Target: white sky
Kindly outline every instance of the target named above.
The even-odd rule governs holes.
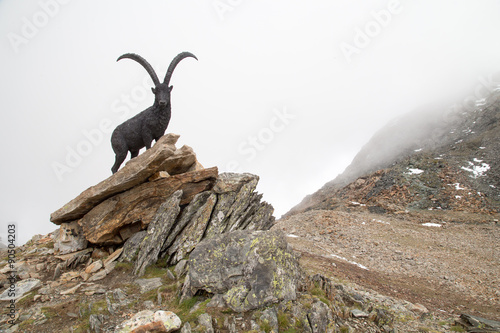
[[[279,0],[150,0],[146,1],[116,0],[0,0],[0,102],[3,148],[0,169],[0,236],[5,239],[8,223],[16,222],[19,243],[24,243],[35,234],[49,232],[57,228],[49,220],[49,215],[84,190],[109,176],[114,157],[109,140],[113,127],[152,104],[151,81],[142,67],[132,60],[115,61],[122,53],[135,52],[147,58],[162,79],[172,58],[182,51],[192,51],[200,60],[186,59],[177,66],[172,79],[172,118],[167,132],[181,134],[179,145],[186,144],[194,148],[200,161],[205,167],[218,166],[220,171],[251,172],[261,177],[258,189],[275,208],[277,217],[342,172],[374,132],[394,117],[429,103],[453,103],[464,98],[483,79],[500,70],[500,0],[430,0],[417,1]],[[65,166],[58,173],[53,165]]]

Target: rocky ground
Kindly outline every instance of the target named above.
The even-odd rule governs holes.
[[[489,215],[428,211],[411,212],[398,214],[373,214],[361,205],[354,203],[349,212],[345,211],[313,210],[281,219],[273,228],[281,229],[288,235],[288,239],[295,251],[301,253],[301,264],[312,272],[319,272],[334,279],[351,282],[373,295],[381,294],[386,296],[371,296],[376,299],[388,297],[422,305],[420,317],[398,323],[401,332],[417,331],[426,328],[432,331],[445,332],[450,330],[450,324],[462,313],[472,314],[496,320],[500,320],[500,245],[498,241],[500,234],[499,221]]]

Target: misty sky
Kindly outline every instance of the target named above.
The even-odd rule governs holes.
[[[194,148],[200,162],[206,167],[218,166],[220,171],[251,172],[261,177],[258,189],[275,208],[277,217],[342,172],[374,132],[396,116],[432,103],[451,105],[462,101],[500,71],[500,0],[431,0],[417,1],[269,0],[151,0],[147,1],[115,0],[0,0],[0,101],[3,147],[1,164],[0,235],[4,240],[8,223],[16,222],[19,243],[24,243],[37,233],[47,233],[57,228],[49,220],[49,215],[87,188],[108,177],[115,157],[110,144],[111,132],[118,124],[153,104],[152,81],[143,68],[132,60],[115,61],[122,53],[139,53],[152,64],[161,79],[173,57],[184,50],[194,53],[199,60],[185,59],[177,66],[172,79],[172,118],[167,131],[182,135],[177,147],[186,144]]]

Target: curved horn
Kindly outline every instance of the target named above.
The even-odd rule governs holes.
[[[142,57],[137,54],[131,53],[127,53],[122,55],[116,60],[118,61],[125,58],[128,58],[136,61],[144,67],[152,79],[154,83],[155,86],[158,86],[160,83],[158,77],[155,72],[151,65]]]
[[[183,52],[179,54],[178,54],[172,61],[169,66],[163,82],[168,85],[174,70],[178,63],[183,59],[187,57],[191,57],[196,59],[197,60],[198,60],[196,56],[189,52]]]

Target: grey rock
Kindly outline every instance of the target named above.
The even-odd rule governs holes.
[[[500,321],[491,320],[483,318],[476,316],[465,314],[460,315],[459,323],[466,327],[468,331],[473,331],[478,330],[478,332],[500,332]],[[477,329],[483,329],[480,331]]]
[[[240,312],[261,308],[267,305],[281,301],[295,300],[298,284],[301,277],[301,270],[294,254],[286,241],[283,233],[279,230],[273,231],[234,231],[201,241],[190,256],[188,273],[183,287],[182,298],[191,297],[198,291],[202,290],[214,294],[222,294],[229,307],[235,311]]]
[[[77,221],[66,223],[62,223],[59,229],[55,234],[54,243],[54,249],[59,251],[59,254],[65,254],[75,252],[87,248],[88,242],[83,235],[83,231],[81,227]]]
[[[352,309],[350,312],[353,317],[356,318],[366,318],[370,315],[369,314],[365,312],[358,309]]]
[[[278,323],[277,312],[275,308],[268,308],[263,311],[261,316],[260,317],[260,321],[265,322],[270,326],[273,331],[277,333],[278,331]]]
[[[144,308],[149,309],[153,309],[155,306],[154,302],[150,300],[146,300],[148,301],[144,301],[143,304]]]
[[[128,333],[137,329],[137,332],[162,332],[167,333],[179,330],[182,324],[181,320],[175,313],[168,311],[158,311],[154,312],[150,310],[145,310],[135,314],[132,318],[121,323],[115,329],[115,333]]]
[[[0,301],[5,301],[16,300],[21,298],[32,290],[42,285],[41,281],[37,279],[30,278],[20,281],[19,281],[14,284],[15,288],[15,292],[12,296],[12,291],[8,287],[0,296]]]
[[[137,260],[134,267],[134,274],[139,276],[143,275],[147,266],[154,263],[158,260],[160,251],[180,211],[179,203],[183,194],[183,190],[178,190],[171,195],[165,202],[161,204],[147,230],[147,235],[142,241]]]
[[[119,308],[120,307],[129,303],[131,302],[127,299],[127,295],[120,289],[118,288],[113,290],[106,293],[105,297],[108,309],[108,310],[111,314],[115,314]]]
[[[158,288],[162,286],[162,282],[161,278],[152,278],[148,279],[137,279],[133,282],[140,286],[140,293],[142,294],[151,290]]]
[[[171,246],[168,250],[169,257],[169,261],[171,264],[175,264],[187,256],[196,246],[202,239],[205,233],[206,228],[212,213],[213,208],[216,203],[216,194],[210,194],[201,207],[192,216],[188,224],[177,237]]]
[[[185,209],[184,209],[174,227],[163,244],[161,252],[164,252],[172,246],[177,237],[190,221],[197,215],[200,210],[205,204],[207,200],[211,194],[209,191],[204,191],[194,196],[193,199]],[[170,250],[170,253],[176,252],[171,250]]]
[[[145,230],[135,233],[132,237],[128,238],[124,245],[122,254],[121,255],[119,259],[119,261],[124,262],[134,262],[137,257],[141,243],[146,236],[147,235],[147,231]]]
[[[227,329],[229,333],[235,333],[237,332],[236,328],[236,324],[235,319],[234,317],[226,317],[223,324],[224,328],[226,328]]]
[[[94,314],[90,315],[89,320],[90,331],[93,332],[97,333],[104,332],[103,326],[104,326],[107,320],[107,316],[100,314]]]
[[[184,259],[178,262],[174,270],[174,271],[177,276],[177,277],[181,277],[186,273],[187,269],[187,265],[188,261]]]
[[[169,280],[173,281],[177,280],[176,279],[173,273],[168,269],[166,271],[166,275]]]
[[[203,327],[204,329],[203,331],[207,333],[214,333],[214,331],[212,323],[212,317],[208,314],[204,313],[206,314],[203,314],[198,317],[198,321],[199,325]]]
[[[313,333],[327,332],[329,327],[334,321],[333,314],[330,308],[326,304],[321,301],[316,299],[313,303],[311,308],[307,316],[311,329]]]
[[[227,304],[224,299],[222,295],[219,294],[215,294],[210,301],[206,306],[208,307],[212,307],[223,308],[227,306]]]
[[[191,327],[189,323],[190,322],[186,322],[181,329],[180,333],[191,333],[192,331],[191,332]]]
[[[63,265],[62,263],[58,263],[54,271],[53,279],[54,281],[58,279],[61,275],[62,267],[63,269]]]

